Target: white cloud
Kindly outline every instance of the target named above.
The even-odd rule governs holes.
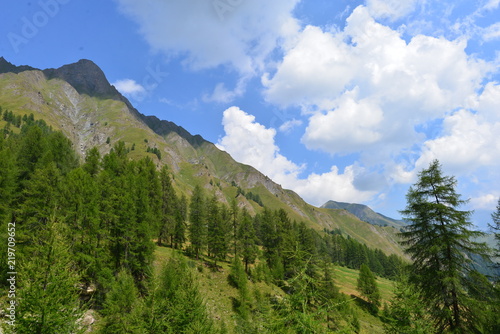
[[[483,40],[487,42],[493,40],[500,39],[500,22],[497,22],[483,29],[482,30],[482,36]]]
[[[490,0],[484,5],[483,9],[489,11],[494,10],[498,8],[500,4],[500,0]]]
[[[468,109],[464,109],[445,117],[443,124],[443,133],[437,139],[425,141],[422,151],[422,155],[417,162],[417,166],[421,167],[437,157],[443,164],[448,165],[452,171],[463,173],[482,167],[489,167],[495,169],[500,169],[500,142],[497,137],[500,132],[500,85],[494,82],[489,82],[485,86],[481,94],[472,96],[467,105]]]
[[[304,123],[300,120],[294,119],[287,121],[284,123],[279,127],[279,131],[282,132],[286,133],[291,131],[294,128],[298,126],[300,126]]]
[[[226,135],[218,141],[218,146],[233,156],[235,160],[252,166],[282,185],[286,188],[294,190],[308,202],[316,205],[320,205],[331,199],[342,201],[358,202],[370,199],[377,192],[372,190],[363,191],[356,188],[354,184],[358,176],[364,171],[357,166],[347,166],[342,174],[336,166],[332,166],[331,171],[321,174],[312,173],[305,179],[299,178],[299,174],[303,171],[305,166],[296,164],[279,153],[279,149],[275,142],[276,131],[271,128],[267,128],[255,121],[255,117],[236,107],[231,107],[223,112],[223,124]]]
[[[407,15],[412,12],[415,8],[416,3],[420,0],[367,0],[366,5],[371,15],[376,18],[387,18],[394,21]]]
[[[255,116],[246,113],[237,107],[232,107],[225,110],[223,114],[223,124],[225,132],[225,136],[218,142],[219,146],[232,155],[234,159],[241,162],[252,166],[273,179],[289,174],[296,175],[301,172],[302,167],[295,164],[287,159],[279,153],[279,149],[276,145],[274,139],[276,131],[270,127],[269,129],[255,121]]]
[[[470,199],[470,204],[476,209],[482,209],[491,210],[491,211],[495,210],[496,206],[497,205],[499,196],[498,196],[494,194],[488,194],[477,197],[476,197]]]
[[[367,100],[356,101],[350,94],[345,94],[340,101],[337,108],[324,114],[320,113],[314,114],[309,120],[309,124],[302,139],[309,149],[317,149],[333,153],[346,153],[361,150],[368,145],[377,142],[382,136],[382,128],[379,127],[383,119],[383,113],[376,105]]]
[[[228,90],[224,83],[218,83],[211,94],[205,94],[202,98],[204,102],[230,103],[236,98],[240,96],[244,93],[246,85],[247,78],[243,77],[238,82],[234,90]]]
[[[121,79],[123,80],[118,80],[111,84],[121,93],[127,96],[139,101],[143,99],[147,93],[145,88],[134,80],[130,79]]]
[[[480,167],[497,165],[496,166],[500,167],[500,141],[498,141],[498,133],[500,133],[500,122],[492,123],[485,121],[483,117],[466,110],[460,110],[460,111],[444,119],[444,134],[438,138],[424,142],[423,154],[417,162],[417,166],[424,166],[434,159],[439,159],[442,163],[447,165],[450,170],[463,173],[468,170],[473,170]]]
[[[452,41],[421,35],[415,36],[407,43],[398,32],[375,21],[366,7],[360,6],[350,14],[344,31],[324,31],[317,27],[306,27],[295,42],[286,52],[274,75],[267,74],[262,77],[267,100],[283,107],[300,106],[305,113],[311,113],[308,128],[302,140],[306,146],[334,154],[362,151],[366,155],[378,154],[380,162],[401,150],[422,140],[421,135],[415,131],[415,126],[436,118],[444,117],[449,111],[462,107],[475,95],[491,66],[468,55],[465,51],[467,45],[464,38]]]
[[[274,49],[281,38],[285,38],[298,28],[291,14],[298,0],[278,0],[270,2],[265,0],[239,1],[232,1],[212,0],[208,1],[188,0],[180,1],[146,0],[142,1],[130,0],[118,0],[121,10],[137,22],[144,37],[153,48],[173,56],[181,56],[185,58],[185,64],[192,69],[212,68],[221,65],[229,65],[240,73],[253,73],[264,66],[264,61],[270,52]]]

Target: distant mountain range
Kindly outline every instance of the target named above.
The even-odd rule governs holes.
[[[385,216],[379,213],[375,212],[367,206],[362,204],[346,203],[333,201],[329,201],[321,206],[322,208],[337,209],[346,210],[354,215],[361,220],[369,223],[373,225],[384,226],[391,226],[399,229],[407,225],[404,221],[400,220],[393,219]]]

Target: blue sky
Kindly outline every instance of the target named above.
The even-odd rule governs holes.
[[[500,0],[466,0],[444,1],[420,0],[342,0],[336,1],[314,0],[143,0],[46,0],[36,1],[6,0],[0,13],[0,56],[17,65],[27,64],[40,68],[58,67],[84,58],[92,60],[102,68],[109,80],[143,113],[172,121],[218,145],[238,161],[252,165],[285,187],[295,191],[311,204],[320,205],[329,199],[367,204],[377,211],[396,218],[405,205],[405,194],[418,172],[436,158],[442,163],[444,172],[458,179],[457,191],[471,200],[466,209],[475,209],[474,222],[484,230],[500,195],[500,67]]]

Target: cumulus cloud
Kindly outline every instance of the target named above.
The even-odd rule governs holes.
[[[147,93],[145,88],[134,80],[130,79],[123,79],[121,80],[117,80],[116,82],[112,83],[120,93],[139,101],[143,99]]]
[[[243,111],[237,107],[232,107],[224,110],[222,123],[224,127],[225,135],[217,144],[234,157],[238,161],[252,166],[273,179],[277,179],[285,175],[291,174],[295,176],[302,171],[302,167],[295,164],[279,153],[279,149],[275,142],[274,138],[276,134],[275,130],[271,128],[267,128],[255,121],[255,117]]]
[[[304,29],[293,46],[289,48],[273,76],[266,74],[262,77],[267,100],[283,107],[300,106],[305,113],[311,114],[303,141],[306,147],[323,150],[331,154],[363,151],[370,154],[375,151],[397,151],[422,139],[414,127],[435,118],[443,117],[450,111],[464,106],[480,87],[485,75],[492,67],[483,62],[468,55],[465,51],[466,41],[462,39],[452,41],[418,34],[407,43],[398,32],[375,21],[366,7],[360,5],[351,14],[343,31],[325,31],[317,27],[309,26]]]
[[[192,69],[214,68],[220,65],[228,65],[240,73],[252,73],[264,66],[264,61],[268,55],[276,46],[279,40],[286,37],[297,29],[295,21],[291,14],[298,0],[278,0],[270,2],[264,0],[242,1],[223,1],[219,0],[207,1],[188,0],[182,1],[147,0],[142,1],[130,0],[117,0],[122,11],[136,21],[139,25],[140,31],[153,49],[161,51],[171,56],[182,56],[185,60],[185,65]]]
[[[233,156],[237,161],[251,165],[285,187],[296,191],[308,202],[316,205],[320,205],[331,199],[342,201],[358,202],[368,200],[377,193],[373,190],[359,190],[354,184],[363,173],[362,169],[354,165],[346,167],[342,174],[336,166],[332,166],[330,171],[322,174],[313,173],[305,178],[299,178],[300,173],[304,171],[305,165],[297,165],[278,152],[279,148],[275,142],[276,130],[268,128],[255,121],[255,117],[243,111],[237,107],[231,107],[224,111],[222,123],[225,131],[225,136],[219,140],[218,146]]]
[[[367,145],[377,142],[381,138],[383,129],[380,126],[383,119],[383,114],[376,104],[372,104],[369,100],[356,101],[350,94],[346,94],[339,102],[338,106],[335,110],[324,113],[317,113],[309,119],[309,124],[302,139],[308,148],[313,149],[317,149],[333,153],[346,153],[363,149]]]
[[[438,159],[452,170],[456,172],[463,172],[466,170],[473,170],[479,167],[497,165],[500,160],[500,141],[497,139],[500,132],[500,122],[492,123],[485,121],[483,117],[466,110],[460,110],[460,111],[444,119],[444,134],[438,138],[424,142],[423,154],[417,162],[417,166],[426,165],[434,159]]]
[[[484,88],[481,94],[473,96],[466,105],[469,109],[462,109],[445,117],[443,123],[443,130],[441,135],[437,138],[424,142],[421,156],[416,163],[417,167],[421,167],[437,158],[444,164],[448,165],[452,171],[462,173],[482,167],[491,167],[496,168],[500,167],[500,142],[497,137],[500,132],[500,85],[494,82],[489,82]]]

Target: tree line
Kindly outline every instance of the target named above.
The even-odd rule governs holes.
[[[241,331],[268,332],[291,326],[295,328],[321,328],[328,318],[330,328],[359,327],[356,315],[348,305],[347,298],[334,289],[331,261],[325,252],[326,238],[305,225],[291,220],[285,211],[265,208],[262,213],[253,217],[244,209],[239,208],[235,198],[229,203],[199,186],[194,187],[190,198],[176,193],[168,166],[158,169],[149,157],[134,162],[126,157],[129,150],[123,142],[117,142],[107,155],[102,156],[96,148],[89,149],[81,163],[70,142],[61,132],[52,130],[45,122],[26,117],[16,132],[9,128],[9,122],[0,138],[0,215],[2,240],[6,240],[7,223],[16,223],[16,267],[21,274],[17,282],[17,307],[15,332],[20,333],[65,333],[83,331],[81,320],[84,311],[90,309],[97,311],[101,320],[97,330],[104,333],[123,331],[131,333],[184,332],[208,333],[224,331],[224,324],[216,324],[208,314],[187,261],[182,257],[172,258],[158,275],[153,266],[155,245],[168,246],[192,257],[206,262],[216,271],[221,261],[230,261],[237,272],[241,261],[238,287],[242,292],[235,311]],[[248,279],[276,284],[286,290],[289,297],[275,301],[269,296],[255,296],[241,288]],[[1,283],[6,289],[8,266],[2,260]],[[2,252],[6,253],[6,244],[2,243]],[[337,309],[336,319],[331,315]],[[6,332],[13,329],[7,325]]]
[[[357,287],[377,314],[380,300],[373,274],[399,280],[395,298],[382,314],[388,332],[423,332],[494,333],[498,328],[498,287],[471,267],[467,252],[486,255],[487,248],[470,240],[476,233],[470,231],[469,212],[455,209],[464,202],[454,193],[455,179],[441,175],[438,163],[420,173],[420,180],[408,193],[408,207],[402,212],[411,225],[400,234],[413,261],[409,270],[399,270],[406,265],[399,257],[371,249],[338,231],[317,232],[302,222],[292,221],[284,209],[273,210],[266,207],[253,217],[232,198],[228,203],[223,196],[200,185],[194,187],[189,198],[176,192],[168,166],[158,167],[149,157],[134,162],[126,157],[129,150],[123,142],[117,142],[107,155],[102,156],[96,148],[90,149],[81,163],[68,139],[60,132],[54,131],[42,121],[27,116],[22,118],[17,131],[13,131],[8,121],[0,138],[0,215],[2,240],[6,239],[7,223],[16,223],[16,259],[19,273],[16,333],[64,333],[85,331],[80,321],[85,310],[95,309],[101,319],[97,331],[104,333],[214,333],[227,331],[226,324],[214,320],[207,310],[199,291],[192,268],[192,261],[204,261],[214,270],[219,270],[221,262],[232,263],[228,279],[239,292],[234,304],[236,331],[246,333],[310,332],[319,333],[334,331],[358,332],[360,324],[349,297],[339,292],[334,281],[333,264],[361,269]],[[157,272],[152,264],[156,246],[167,246],[192,258],[174,256]],[[248,288],[248,280],[275,284],[283,290],[284,296],[265,296]],[[7,262],[2,260],[1,284],[7,284]],[[498,211],[492,226],[498,230]],[[6,254],[6,244],[2,243],[1,253]]]

